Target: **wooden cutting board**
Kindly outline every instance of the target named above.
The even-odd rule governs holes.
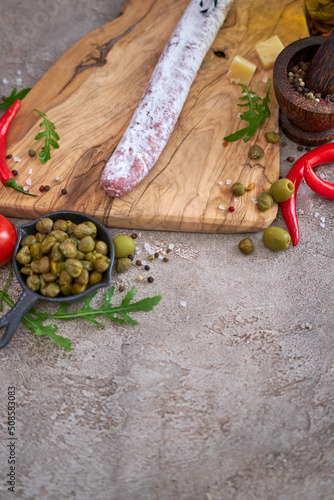
[[[7,152],[22,159],[20,163],[8,160],[9,167],[19,170],[17,183],[23,185],[31,178],[30,192],[39,193],[38,186],[49,185],[51,189],[35,198],[1,187],[0,211],[3,215],[31,219],[56,210],[76,210],[93,216],[109,227],[221,233],[255,231],[267,227],[276,216],[277,206],[262,214],[252,200],[279,177],[279,145],[267,144],[264,139],[264,131],[278,131],[278,108],[272,88],[270,94],[272,115],[255,139],[266,152],[261,160],[248,160],[248,149],[255,141],[224,144],[223,137],[245,125],[238,117],[241,87],[227,80],[226,74],[234,55],[240,54],[259,66],[249,87],[263,97],[273,70],[263,70],[254,48],[255,44],[277,34],[284,45],[308,35],[300,1],[283,0],[273,3],[266,0],[236,0],[212,47],[205,58],[187,99],[175,129],[158,162],[144,181],[129,194],[121,198],[110,198],[100,185],[100,177],[106,163],[124,132],[147,84],[158,58],[190,0],[128,0],[119,18],[88,34],[71,47],[41,79],[24,99],[10,131]],[[52,151],[52,159],[43,165],[37,155],[32,159],[28,154],[29,149],[40,151],[43,141],[35,142],[41,118],[33,109],[40,109],[55,123],[60,139],[60,148]],[[254,189],[236,201],[228,184],[237,180]],[[60,194],[62,187],[67,189],[67,195]],[[233,213],[227,210],[232,205],[236,208]]]

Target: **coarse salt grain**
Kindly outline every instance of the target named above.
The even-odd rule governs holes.
[[[33,173],[33,169],[31,167],[28,172],[28,175],[31,175]]]
[[[26,186],[24,186],[23,189],[24,191],[28,191],[29,188]]]
[[[325,174],[324,173],[320,173],[319,176],[321,179],[325,179]]]
[[[159,255],[158,259],[159,258],[161,260],[164,258],[163,255]]]
[[[252,198],[252,202],[255,204],[257,204],[257,199],[256,198]]]
[[[21,158],[15,156],[14,158],[13,158],[15,162],[21,162]]]
[[[9,81],[7,78],[3,78],[2,81],[3,84],[6,85],[10,82]]]
[[[218,182],[219,185],[223,185],[224,183],[221,181]]]
[[[172,250],[173,248],[174,250],[175,245],[172,243],[170,243],[168,247],[168,248]]]
[[[321,222],[323,222],[324,223],[326,219],[324,218],[326,217],[322,217],[320,218]]]
[[[226,182],[227,186],[228,185],[232,183],[232,180],[231,179],[227,179]]]
[[[237,203],[239,202],[239,198],[235,197],[237,198],[234,198],[234,202]]]
[[[31,185],[32,183],[31,178],[29,178],[26,180],[26,184]]]
[[[17,75],[21,75],[22,73],[22,71],[21,70],[17,70]]]
[[[226,208],[222,205],[220,205],[218,207],[220,210],[224,210]]]
[[[140,233],[142,232],[138,233],[138,238],[141,238],[142,237],[142,233]]]
[[[314,217],[318,217],[319,215],[319,213],[317,211],[314,215]]]
[[[181,299],[180,304],[182,307],[186,307],[187,303],[188,302],[182,300]]]
[[[325,224],[322,222],[320,222],[320,226],[323,228],[325,228]]]
[[[22,84],[22,78],[18,77],[16,78],[16,82],[18,85]]]
[[[238,113],[237,116],[239,119],[241,117],[241,113]]]
[[[262,81],[263,83],[267,83],[268,79],[267,77],[263,77]]]

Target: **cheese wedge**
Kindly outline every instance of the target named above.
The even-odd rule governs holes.
[[[227,74],[227,78],[232,82],[237,84],[241,84],[247,86],[250,82],[257,68],[257,66],[251,62],[242,57],[243,56],[236,55],[233,60]]]
[[[269,69],[273,67],[277,57],[284,47],[277,34],[269,39],[260,43],[259,43],[254,47],[260,60],[262,64],[265,69]]]

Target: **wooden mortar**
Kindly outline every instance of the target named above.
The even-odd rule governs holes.
[[[331,90],[329,82],[333,82],[334,60],[333,52],[334,40],[334,29],[327,37],[308,37],[294,42],[287,46],[278,56],[275,63],[273,73],[273,82],[274,90],[280,109],[280,124],[286,135],[295,142],[303,145],[316,146],[326,143],[334,139],[334,102],[324,103],[311,101],[296,91],[288,80],[288,72],[301,61],[310,62],[310,66],[305,75],[305,82],[308,87],[316,92],[321,92],[321,89],[325,89],[325,94]],[[310,81],[314,87],[309,87]]]

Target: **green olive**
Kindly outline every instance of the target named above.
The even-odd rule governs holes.
[[[17,254],[16,258],[19,263],[23,265],[25,265],[31,262],[32,258],[29,247],[26,245],[22,247]]]
[[[85,284],[86,286],[89,282],[89,273],[88,271],[83,269],[79,277],[75,279],[75,282],[81,284]]]
[[[49,256],[46,255],[42,257],[41,258],[38,262],[39,273],[43,274],[46,273],[50,272],[50,268],[51,262]]]
[[[45,254],[51,252],[51,250],[53,246],[57,241],[55,237],[49,234],[48,234],[42,242],[41,245],[41,252]]]
[[[240,241],[238,246],[240,250],[243,254],[248,255],[252,253],[253,251],[253,243],[251,239],[249,238],[245,238]]]
[[[269,193],[265,193],[265,192],[259,195],[257,199],[257,205],[260,210],[264,212],[265,211],[269,210],[272,206],[274,202],[273,198],[272,197]]]
[[[105,256],[100,256],[102,257],[97,258],[95,262],[94,263],[94,269],[99,272],[104,273],[108,268],[110,263],[110,259],[109,258]]]
[[[36,229],[39,233],[46,234],[51,232],[53,228],[53,220],[49,218],[41,218],[36,224]]]
[[[37,240],[36,236],[32,235],[28,235],[24,238],[23,239],[21,245],[30,247],[32,244],[37,242]]]
[[[289,245],[291,240],[290,234],[285,230],[281,228],[277,227],[270,227],[264,230],[263,237],[263,242],[269,249],[273,250],[278,251],[286,249]]]
[[[77,254],[77,250],[74,244],[70,238],[68,238],[59,245],[59,249],[63,254],[65,258],[73,259],[75,258]]]
[[[72,282],[72,277],[66,270],[62,270],[59,276],[58,282],[60,286],[65,286],[63,285],[71,284]]]
[[[49,283],[47,284],[41,288],[41,291],[42,295],[49,297],[56,297],[60,292],[60,286],[56,283]]]
[[[115,257],[118,258],[126,257],[132,254],[135,250],[135,246],[134,239],[129,236],[125,235],[120,235],[113,238],[113,242],[115,250]]]
[[[72,286],[71,291],[73,295],[76,295],[83,292],[87,289],[87,284],[82,284],[75,282]]]
[[[68,223],[64,220],[63,219],[59,219],[54,222],[53,227],[54,230],[60,230],[64,232],[67,232],[68,227]]]
[[[270,190],[270,194],[274,200],[275,201],[280,203],[286,201],[291,198],[294,192],[294,183],[289,179],[285,178],[281,178],[272,184]]]
[[[131,265],[131,260],[128,258],[119,258],[121,259],[117,259],[115,267],[117,272],[120,273],[122,273],[129,269]]]
[[[65,262],[65,268],[69,275],[75,278],[79,277],[83,269],[83,267],[81,261],[74,259],[68,258]]]
[[[99,283],[100,282],[101,282],[103,276],[102,273],[99,272],[94,270],[94,271],[91,272],[89,278],[89,285],[91,285],[91,286]]]
[[[94,250],[95,246],[95,240],[91,237],[93,236],[84,236],[80,241],[78,245],[78,249],[82,252],[86,253],[91,252]]]
[[[107,244],[103,241],[96,241],[95,246],[95,251],[98,253],[102,255],[107,255],[108,253],[108,248]]]
[[[33,274],[27,278],[26,283],[29,288],[34,291],[35,291],[39,290],[41,282],[40,277],[37,275]]]

